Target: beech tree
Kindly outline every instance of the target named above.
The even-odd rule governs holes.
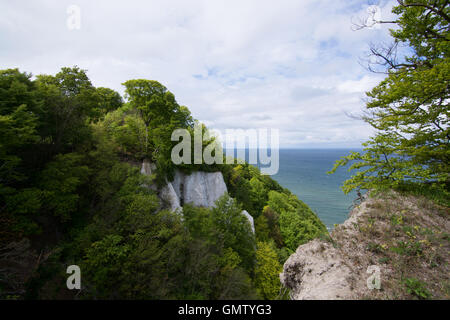
[[[119,109],[123,104],[123,100],[119,93],[111,89],[102,87],[96,88],[96,92],[99,98],[99,102],[98,107],[96,110],[100,117],[111,111]]]
[[[450,37],[449,33],[450,15],[449,0],[399,0],[393,11],[399,19],[393,21],[376,21],[376,23],[394,23],[398,28],[389,30],[394,42],[388,46],[371,46],[370,51],[369,70],[376,72],[385,72],[388,76],[367,94],[368,99],[363,120],[376,129],[376,134],[363,144],[364,152],[353,152],[337,161],[331,171],[335,172],[337,168],[351,163],[349,170],[359,171],[343,184],[343,190],[347,193],[354,189],[370,189],[382,187],[397,187],[405,183],[410,184],[425,182],[430,183],[444,191],[448,189],[450,156],[449,141],[450,137],[449,126]]]
[[[25,179],[25,177],[18,167],[22,162],[25,157],[24,152],[31,144],[36,142],[39,138],[36,131],[38,120],[34,112],[37,108],[38,102],[35,95],[33,82],[30,80],[31,74],[22,73],[17,69],[8,69],[6,70],[0,70],[0,196],[4,193],[8,193],[12,191],[11,186],[18,181]]]
[[[126,88],[126,96],[129,100],[130,104],[138,111],[146,126],[146,145],[148,142],[148,131],[151,123],[156,123],[160,124],[170,117],[170,116],[178,107],[173,94],[164,86],[158,82],[153,80],[137,79],[127,81],[123,84]]]

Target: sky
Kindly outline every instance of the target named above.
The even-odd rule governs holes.
[[[26,1],[0,1],[0,69],[15,68],[34,74],[56,74],[62,67],[77,66],[86,70],[94,85],[112,88],[124,94],[122,83],[130,79],[150,79],[159,81],[174,94],[178,103],[189,108],[194,116],[212,129],[279,129],[281,148],[356,148],[374,132],[368,124],[349,116],[361,114],[364,107],[365,93],[382,80],[384,75],[370,73],[363,65],[370,43],[390,42],[388,26],[352,31],[352,23],[366,17],[368,6],[379,5],[381,20],[391,20],[394,0],[239,0],[230,0],[102,1],[46,1],[42,0]],[[79,28],[73,28],[74,16],[71,5],[79,9]]]

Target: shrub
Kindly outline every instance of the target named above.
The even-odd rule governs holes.
[[[408,293],[420,299],[430,299],[432,295],[431,294],[427,289],[425,283],[415,278],[407,278],[403,281],[405,286]]]

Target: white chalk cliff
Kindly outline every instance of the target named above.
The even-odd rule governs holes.
[[[228,191],[221,172],[207,172],[197,171],[187,175],[178,170],[175,171],[174,180],[171,182],[167,181],[167,183],[159,192],[160,197],[168,206],[173,212],[181,208],[184,203],[189,203],[195,206],[202,207],[214,207],[217,200]],[[156,166],[147,160],[144,160],[142,164],[140,172],[145,175],[150,176],[155,172]],[[149,187],[153,190],[155,190],[156,186],[151,184]]]
[[[177,208],[186,203],[189,203],[198,207],[214,207],[217,200],[228,191],[221,172],[206,172],[198,171],[188,175],[183,174],[180,170],[176,170],[173,182],[168,182],[166,186],[162,189],[160,194],[161,198],[169,202],[170,208]]]
[[[183,192],[180,188],[180,194],[182,191],[182,198],[183,203],[191,203],[195,206],[210,207],[214,207],[216,202],[223,194],[228,191],[221,172],[202,172],[198,171],[184,177]]]
[[[159,196],[163,201],[168,209],[174,212],[182,213],[182,205],[188,203],[198,207],[214,207],[217,200],[228,191],[221,172],[209,172],[197,171],[187,175],[176,169],[172,183],[167,180],[167,184],[159,191]],[[141,169],[141,174],[150,175],[155,172],[156,166],[148,161],[143,161]],[[255,233],[253,217],[245,210],[241,212],[248,220],[251,226],[253,233]],[[149,187],[156,191],[155,185]]]
[[[172,212],[182,211],[182,208],[180,204],[180,200],[171,183],[169,182],[168,181],[167,185],[162,188],[160,192],[160,198],[165,202],[168,204],[169,208]]]

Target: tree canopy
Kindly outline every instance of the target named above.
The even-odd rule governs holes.
[[[396,187],[404,184],[429,183],[442,190],[448,190],[450,167],[449,97],[450,86],[450,9],[446,0],[404,0],[392,9],[399,19],[392,21],[398,27],[390,31],[394,43],[387,47],[372,45],[369,69],[376,72],[385,72],[387,77],[367,94],[366,112],[362,118],[376,130],[376,134],[363,144],[364,148],[363,152],[355,152],[337,161],[331,172],[350,163],[349,170],[357,170],[356,174],[344,183],[343,190],[348,192],[354,189],[370,189]]]

